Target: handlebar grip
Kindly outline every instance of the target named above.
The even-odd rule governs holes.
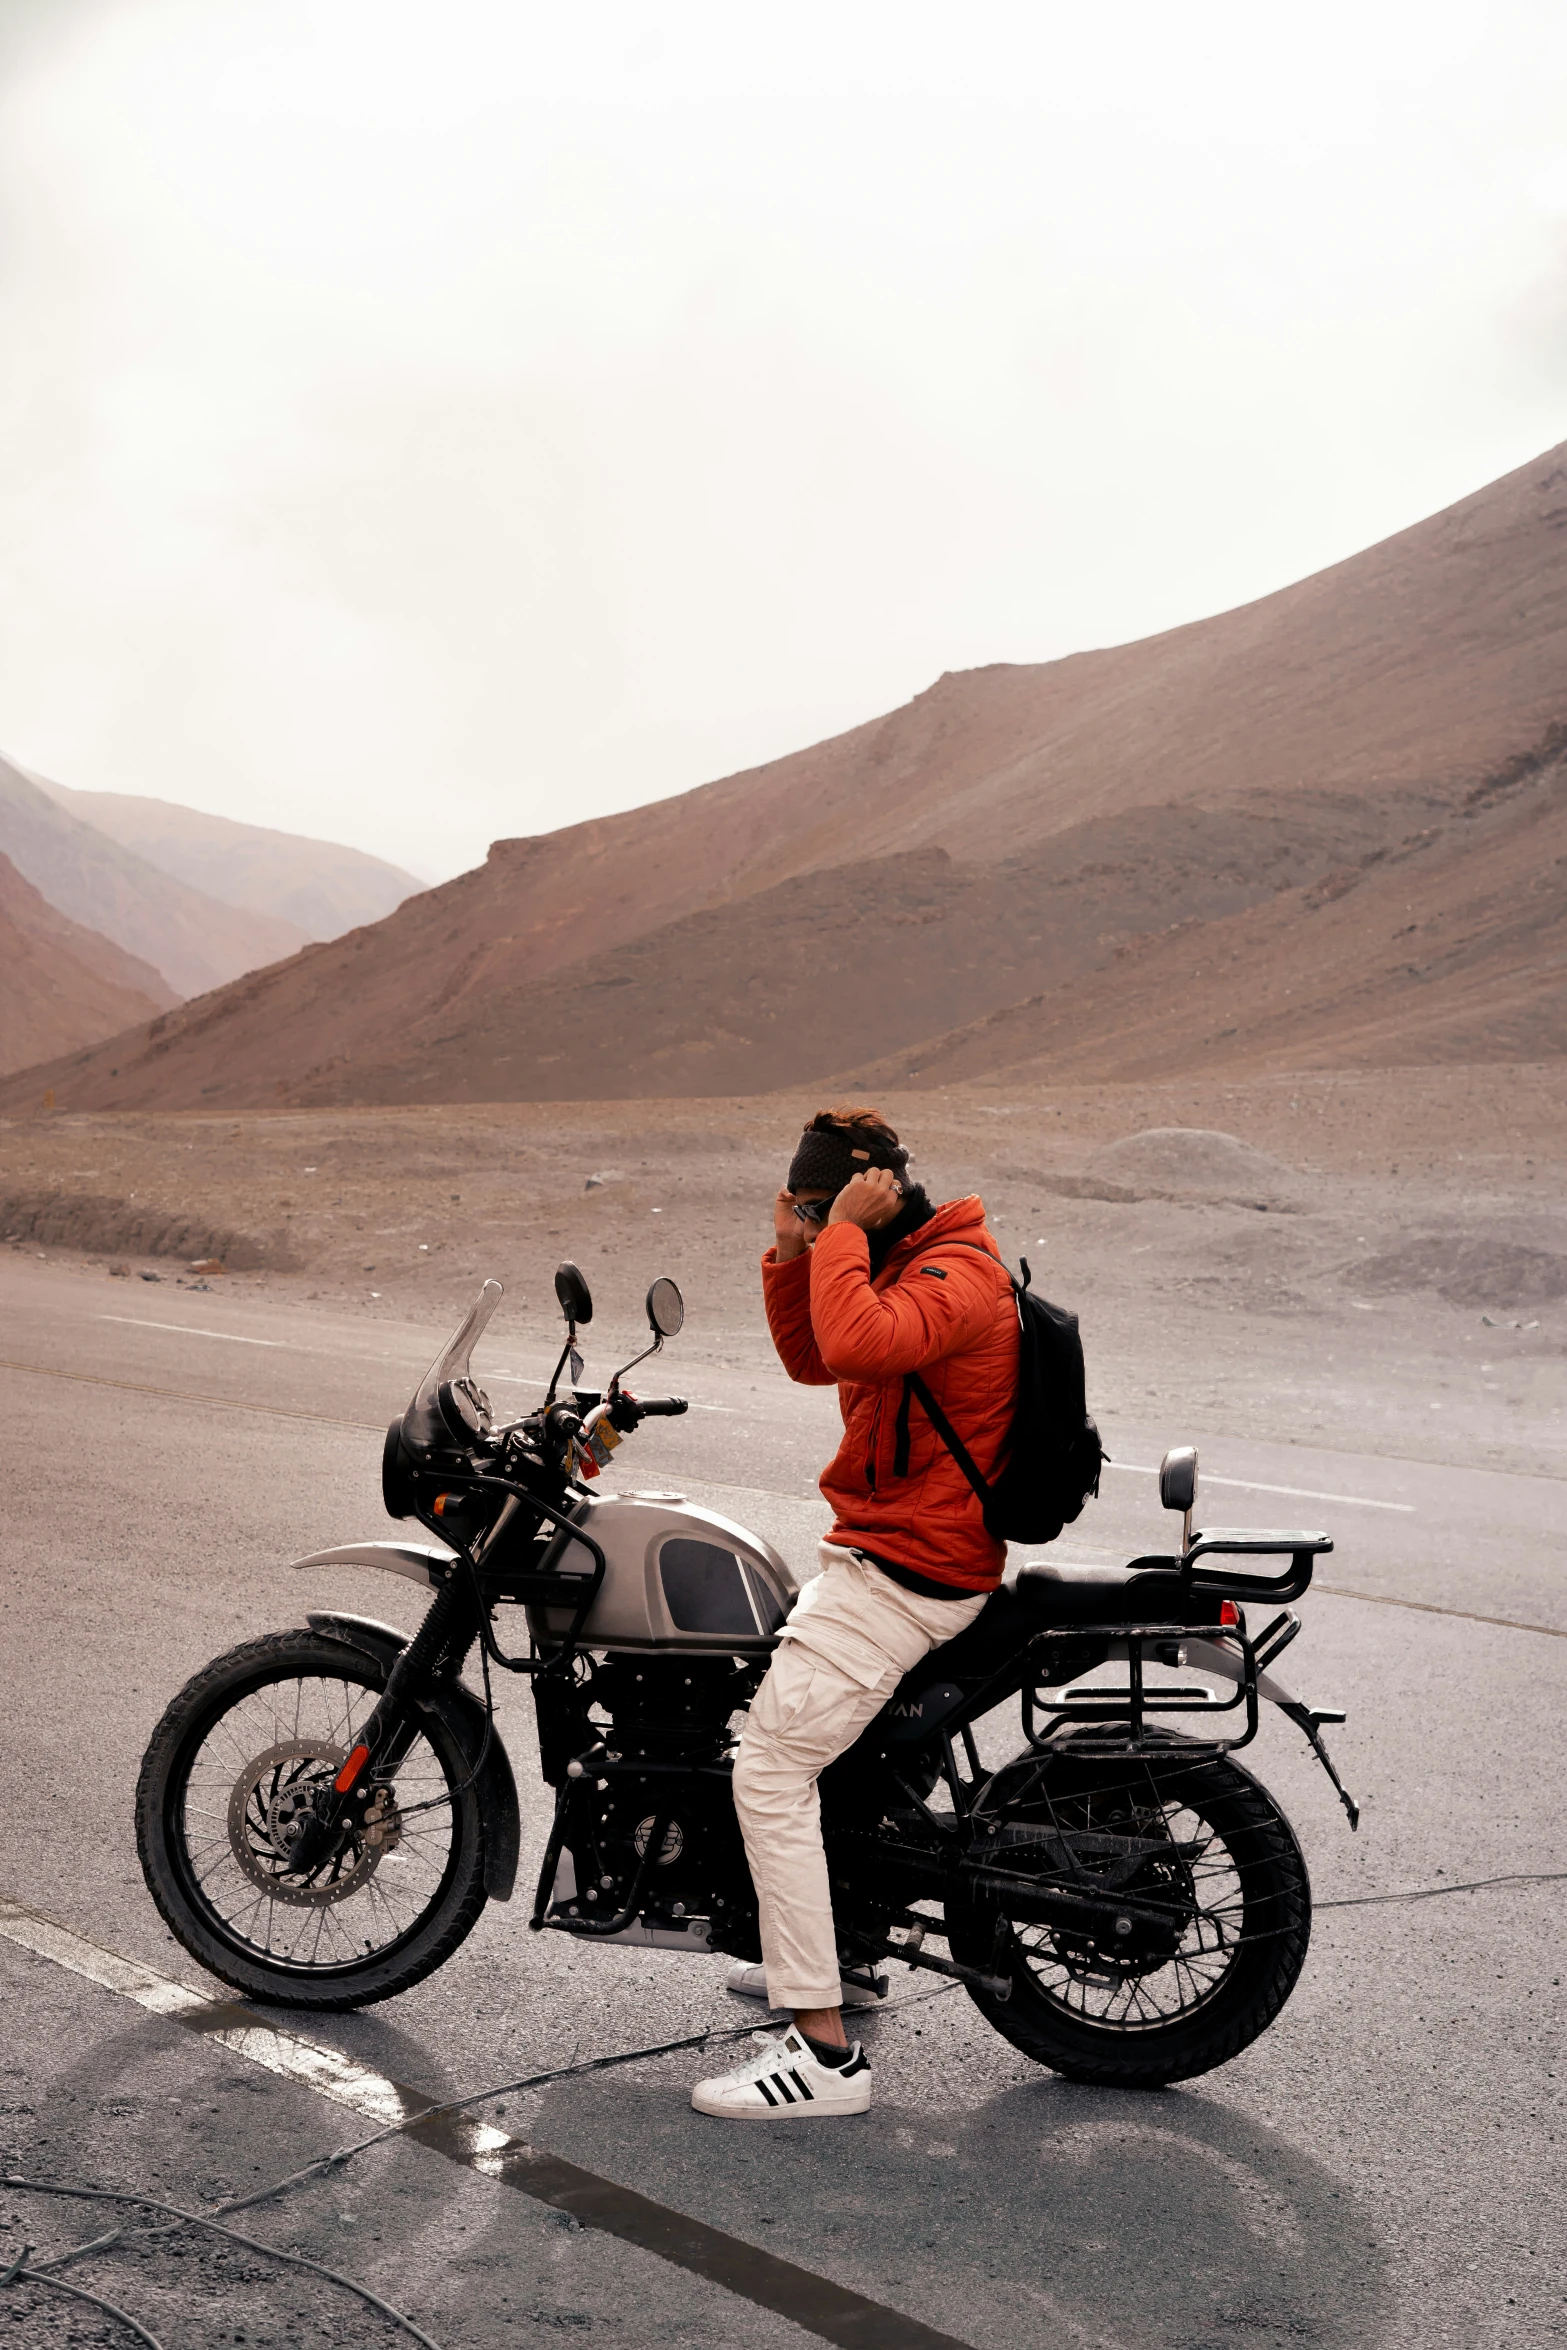
[[[640,1401],[638,1406],[641,1416],[678,1416],[686,1413],[689,1407],[687,1399],[674,1397]]]

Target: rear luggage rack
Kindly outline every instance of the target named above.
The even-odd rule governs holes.
[[[1216,1752],[1229,1752],[1250,1742],[1259,1728],[1257,1674],[1299,1628],[1292,1618],[1284,1640],[1271,1640],[1278,1628],[1278,1618],[1258,1643],[1236,1625],[1143,1624],[1085,1626],[1078,1636],[1126,1644],[1128,1679],[1125,1684],[1085,1686],[1080,1694],[1046,1702],[1041,1684],[1026,1685],[1021,1694],[1023,1730],[1031,1745],[1039,1749],[1070,1724],[1098,1725],[1101,1735],[1075,1741],[1119,1754],[1147,1753],[1169,1742],[1148,1731],[1148,1715],[1228,1715],[1244,1709],[1245,1728],[1237,1735],[1201,1740]],[[1155,1663],[1184,1663],[1184,1643],[1201,1639],[1237,1650],[1240,1669],[1234,1696],[1224,1701],[1207,1687],[1148,1688],[1144,1673],[1151,1645]],[[1050,1719],[1038,1727],[1037,1712],[1046,1705]],[[1180,1651],[1179,1656],[1159,1655],[1160,1648]],[[1259,1662],[1259,1649],[1270,1642],[1265,1660]]]
[[[1323,1533],[1221,1529],[1195,1535],[1182,1554],[1178,1566],[1183,1579],[1195,1593],[1286,1604],[1304,1594],[1311,1582],[1315,1557],[1333,1550],[1332,1538]],[[1197,1572],[1197,1561],[1211,1556],[1290,1556],[1290,1569],[1278,1576],[1247,1575],[1210,1567]]]
[[[1218,1529],[1191,1538],[1178,1561],[1179,1576],[1196,1600],[1218,1600],[1212,1623],[1170,1622],[1104,1623],[1042,1629],[1032,1646],[1063,1638],[1124,1644],[1129,1676],[1124,1684],[1090,1685],[1051,1700],[1044,1693],[1055,1684],[1030,1683],[1021,1694],[1023,1730],[1036,1750],[1074,1725],[1074,1745],[1127,1756],[1167,1750],[1169,1733],[1149,1728],[1149,1716],[1242,1716],[1233,1734],[1189,1740],[1220,1754],[1245,1746],[1256,1736],[1259,1722],[1258,1678],[1296,1636],[1300,1623],[1285,1607],[1254,1640],[1248,1634],[1237,1604],[1247,1600],[1286,1602],[1300,1597],[1311,1584],[1315,1557],[1333,1549],[1331,1538],[1320,1532]],[[1148,1687],[1146,1664],[1183,1665],[1185,1644],[1196,1639],[1222,1646],[1236,1661],[1235,1693],[1226,1700],[1207,1687]],[[1290,1567],[1277,1576],[1250,1575],[1197,1564],[1210,1557],[1287,1556]]]

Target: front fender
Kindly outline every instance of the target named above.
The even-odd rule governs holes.
[[[512,1896],[520,1850],[520,1811],[514,1776],[506,1751],[498,1735],[494,1735],[476,1786],[485,1843],[485,1885],[488,1896],[504,1902]],[[369,1654],[387,1670],[408,1643],[408,1636],[396,1627],[373,1619],[324,1611],[309,1611],[306,1620],[313,1631]],[[438,1683],[433,1691],[415,1702],[436,1711],[453,1731],[461,1749],[473,1763],[481,1751],[485,1727],[485,1710],[473,1692],[456,1679]],[[323,1554],[321,1564],[335,1554]],[[364,1547],[393,1548],[390,1544]]]
[[[436,1546],[386,1541],[376,1541],[330,1548],[290,1562],[291,1570],[347,1565],[372,1567],[402,1575],[430,1587],[436,1587],[453,1561],[454,1553]]]

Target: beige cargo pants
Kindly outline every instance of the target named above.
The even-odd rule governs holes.
[[[746,1722],[733,1775],[734,1801],[759,1902],[760,1932],[770,2005],[795,2011],[837,2007],[841,1974],[822,1836],[817,1781],[820,1772],[855,1741],[908,1671],[930,1651],[961,1632],[983,1608],[986,1595],[938,1601],[907,1590],[850,1551],[824,1542],[821,1547],[822,1572],[803,1586]]]

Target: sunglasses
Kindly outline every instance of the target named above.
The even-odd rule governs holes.
[[[834,1200],[830,1197],[814,1201],[791,1203],[791,1211],[795,1219],[803,1223],[825,1221],[833,1204]],[[900,1197],[904,1195],[905,1185],[900,1181],[895,1181],[894,1187]]]

